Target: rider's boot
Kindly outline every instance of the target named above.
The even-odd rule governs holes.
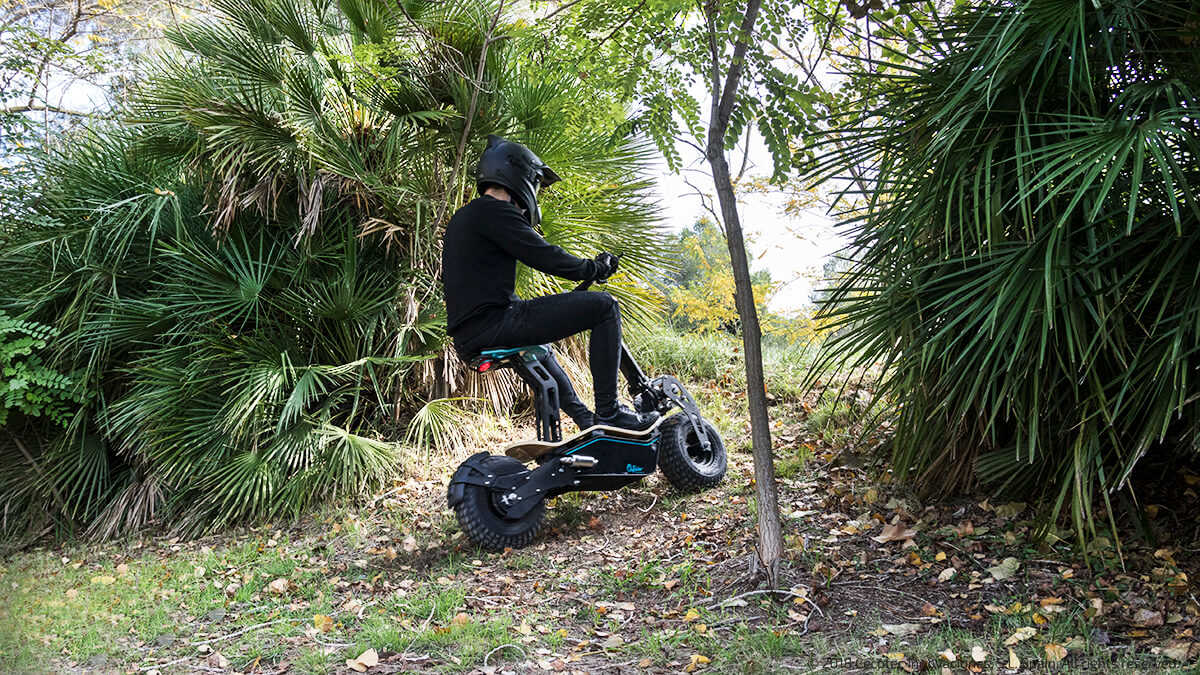
[[[586,407],[577,397],[573,400],[565,400],[561,402],[561,408],[573,421],[580,431],[587,429],[595,424],[595,416],[591,410]]]
[[[654,425],[659,417],[659,413],[654,411],[643,413],[639,413],[624,405],[614,406],[609,410],[598,409],[595,418],[597,424],[639,431],[647,429]]]

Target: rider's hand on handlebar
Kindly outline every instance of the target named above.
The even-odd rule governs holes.
[[[595,278],[596,281],[605,281],[617,271],[619,263],[619,257],[609,252],[601,252],[593,259],[597,264],[597,274]]]

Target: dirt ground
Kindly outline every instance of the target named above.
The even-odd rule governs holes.
[[[886,467],[868,451],[881,439],[862,439],[834,425],[812,425],[813,401],[796,401],[772,409],[787,552],[780,591],[766,592],[755,575],[754,490],[744,422],[730,411],[721,420],[731,452],[728,478],[716,489],[693,495],[677,495],[660,475],[615,493],[568,495],[554,500],[543,535],[528,549],[487,555],[466,543],[445,504],[445,477],[438,473],[399,482],[364,505],[333,507],[295,523],[263,525],[191,541],[151,536],[103,545],[46,546],[11,557],[0,568],[8,599],[0,613],[0,669],[9,672],[470,672],[474,673],[599,672],[1191,672],[1200,651],[1193,634],[1200,612],[1190,581],[1197,572],[1196,544],[1152,545],[1147,539],[1097,540],[1086,562],[1067,540],[1040,544],[1032,537],[1037,523],[1026,505],[975,498],[924,505],[890,481]],[[1178,531],[1164,506],[1151,510],[1165,532]],[[1200,478],[1184,472],[1177,476],[1182,497]],[[708,405],[736,412],[737,402],[710,399]]]

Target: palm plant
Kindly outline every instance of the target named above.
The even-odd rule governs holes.
[[[1200,365],[1200,208],[1194,188],[1200,179],[1199,54],[1196,43],[1197,5],[1183,0],[1151,3],[1128,0],[1026,0],[976,4],[953,15],[912,46],[913,60],[884,70],[871,94],[824,138],[823,175],[861,175],[870,181],[869,204],[852,218],[854,267],[838,284],[824,311],[844,330],[825,345],[825,363],[842,355],[887,366],[880,391],[898,404],[894,462],[900,477],[912,477],[928,492],[946,492],[982,481],[998,493],[1029,496],[1040,501],[1049,524],[1069,510],[1081,540],[1095,535],[1099,500],[1111,520],[1109,499],[1148,453],[1195,454],[1200,447],[1200,387],[1193,376]]]
[[[93,392],[37,461],[52,479],[40,489],[64,495],[56,516],[105,537],[139,527],[155,516],[170,519],[180,530],[197,531],[247,519],[293,515],[318,500],[363,494],[400,469],[401,444],[406,422],[448,372],[438,275],[441,224],[472,192],[471,159],[489,132],[524,140],[568,179],[545,196],[547,238],[583,254],[606,248],[626,251],[629,273],[614,289],[643,318],[657,308],[644,273],[663,263],[659,235],[639,172],[646,153],[634,138],[613,134],[619,115],[586,116],[591,94],[561,80],[545,80],[524,56],[521,35],[493,2],[219,0],[214,17],[169,31],[174,48],[158,57],[119,124],[95,127],[43,164],[45,187],[35,213],[1,252],[11,274],[0,286],[4,306],[53,322],[61,330],[56,361]],[[521,276],[525,293],[554,287],[549,280],[529,272]],[[5,463],[23,461],[1,445]]]

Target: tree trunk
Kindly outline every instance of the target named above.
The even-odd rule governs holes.
[[[706,156],[711,168],[722,216],[735,284],[735,302],[742,328],[757,500],[758,562],[769,589],[779,587],[779,568],[783,547],[778,501],[778,490],[775,478],[761,351],[761,331],[753,295],[753,290],[732,180],[725,154],[725,138],[739,88],[747,50],[753,37],[753,28],[763,0],[747,0],[735,46],[722,84],[714,4],[705,6],[711,54],[712,105],[708,129]]]
[[[761,347],[761,331],[754,299],[748,263],[731,176],[724,152],[724,133],[716,134],[710,129],[707,152],[724,224],[735,284],[735,302],[741,323],[746,372],[747,396],[750,417],[757,500],[757,524],[759,547],[759,562],[769,588],[777,588],[779,567],[783,546],[767,406]]]

